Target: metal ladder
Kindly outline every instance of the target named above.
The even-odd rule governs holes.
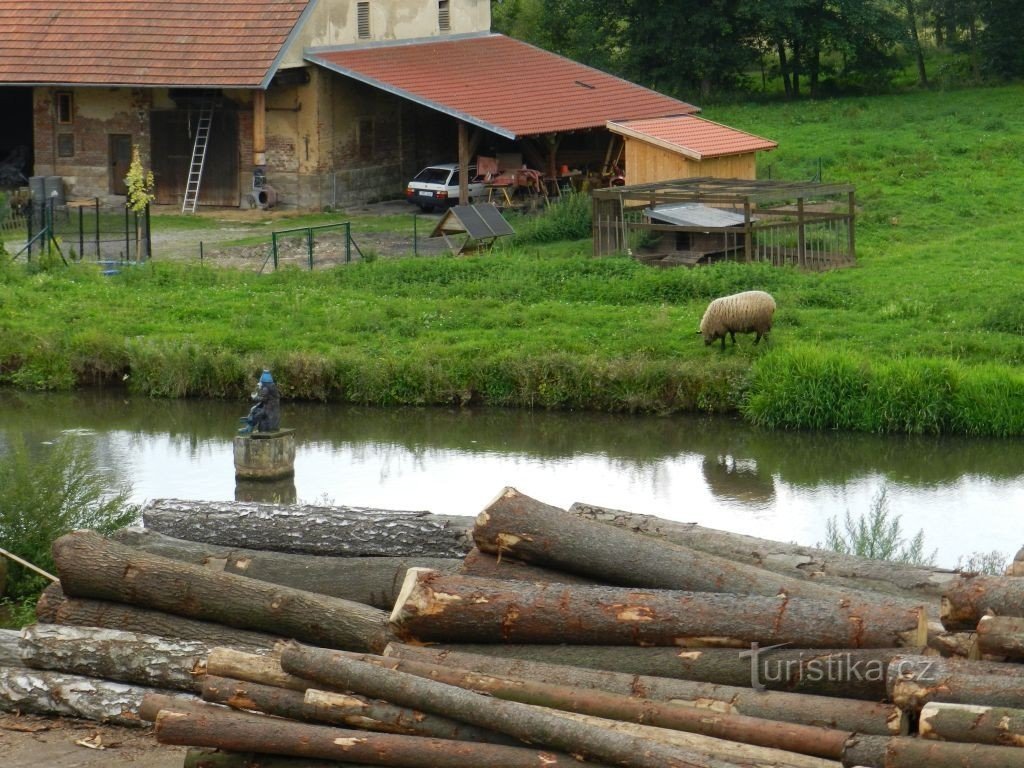
[[[190,167],[186,187],[182,208],[182,213],[190,212],[194,214],[198,201],[199,193],[206,154],[208,146],[214,108],[214,101],[203,102],[200,109]]]

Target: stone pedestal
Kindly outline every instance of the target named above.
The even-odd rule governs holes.
[[[283,429],[273,432],[258,432],[248,435],[235,436],[233,447],[236,479],[255,480],[273,480],[294,476],[295,442],[294,429]]]

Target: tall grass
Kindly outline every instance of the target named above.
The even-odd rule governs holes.
[[[826,524],[826,547],[837,552],[869,558],[919,565],[933,566],[936,562],[937,551],[926,554],[924,543],[924,531],[920,530],[908,540],[904,537],[899,516],[891,513],[886,490],[884,486],[873,498],[868,512],[855,518],[847,511],[841,526],[837,518],[830,518]]]

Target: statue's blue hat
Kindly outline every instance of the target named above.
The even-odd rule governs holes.
[[[270,371],[265,369],[262,374],[259,381],[262,384],[267,384],[274,383]]]

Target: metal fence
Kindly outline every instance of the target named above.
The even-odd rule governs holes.
[[[281,230],[272,233],[271,250],[269,257],[275,270],[285,265],[293,265],[313,269],[352,261],[355,255],[363,259],[363,254],[352,237],[350,221],[332,224]]]
[[[54,242],[67,261],[93,261],[103,263],[123,263],[146,261],[151,253],[149,208],[141,213],[133,211],[126,205],[102,205],[99,199],[85,202],[73,202],[62,205],[51,203],[30,203],[25,212],[27,246],[24,250],[29,258]]]

